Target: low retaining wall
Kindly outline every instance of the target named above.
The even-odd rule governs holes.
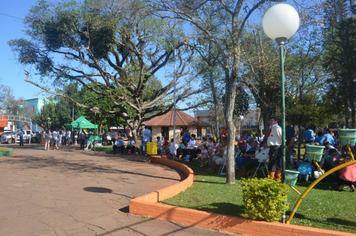
[[[306,236],[310,235],[317,236],[341,236],[356,235],[350,233],[328,230],[307,227],[271,222],[258,221],[242,218],[216,214],[195,210],[161,204],[156,202],[173,197],[191,186],[193,183],[194,172],[188,167],[181,163],[156,156],[151,156],[151,162],[165,164],[181,171],[188,176],[187,178],[180,182],[171,186],[144,195],[131,200],[129,206],[129,212],[135,214],[162,219],[194,226],[218,230],[229,233],[246,235],[247,236],[253,235],[264,236],[273,236],[277,235],[286,236]]]

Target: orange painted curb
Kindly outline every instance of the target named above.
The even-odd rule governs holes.
[[[314,228],[301,226],[283,224],[281,223],[260,221],[211,213],[203,211],[171,206],[158,203],[158,202],[176,195],[190,187],[193,183],[194,174],[192,169],[181,163],[163,158],[160,156],[151,156],[151,162],[159,163],[170,166],[181,171],[187,175],[187,178],[180,182],[171,186],[144,195],[131,200],[129,206],[129,212],[135,214],[162,219],[194,226],[218,230],[229,233],[246,235],[247,236],[273,236],[277,235],[286,236],[305,236],[309,235],[318,236],[347,236],[356,235],[351,233],[328,230]]]

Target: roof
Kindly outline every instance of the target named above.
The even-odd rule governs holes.
[[[93,124],[87,120],[87,119],[82,116],[80,117],[76,120],[70,124],[66,125],[66,128],[88,128],[90,129],[97,128],[97,125],[95,124]]]
[[[210,124],[200,121],[197,119],[182,111],[181,111],[176,110],[176,126],[181,126],[186,127],[190,126],[201,127],[207,127],[211,126]],[[173,126],[173,116],[174,112],[173,111],[169,111],[169,112],[163,115],[155,117],[146,122],[145,121],[145,126],[154,127],[165,127],[163,126],[169,127]]]

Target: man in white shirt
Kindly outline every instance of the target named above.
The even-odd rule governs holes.
[[[173,157],[173,152],[175,157],[177,156],[177,154],[178,144],[176,143],[174,143],[174,139],[172,137],[170,147],[170,152]]]
[[[270,120],[270,132],[268,133],[267,144],[270,149],[269,152],[269,163],[268,168],[271,180],[275,178],[276,182],[281,180],[281,172],[282,150],[282,130],[280,126],[279,127],[277,118],[273,117]]]
[[[245,163],[244,161],[244,167],[248,170],[250,170],[256,168],[259,164],[261,162],[268,162],[269,160],[269,152],[270,148],[268,147],[266,142],[261,142],[262,147],[261,148],[257,148],[257,150],[255,154],[255,157],[253,158],[248,159]],[[250,171],[251,174],[251,172],[253,173],[255,171]]]
[[[66,142],[67,146],[70,144],[71,135],[71,131],[69,130],[67,130],[66,140],[67,144]]]
[[[135,154],[135,142],[131,136],[127,142],[126,151],[127,155],[128,154],[131,152],[131,154]],[[130,152],[129,151],[130,149]]]
[[[54,145],[53,149],[59,149],[58,146],[58,140],[59,134],[58,133],[58,129],[57,129],[53,131],[52,136],[54,141]]]

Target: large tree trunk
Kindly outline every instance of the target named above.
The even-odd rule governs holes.
[[[235,67],[231,73],[231,78],[228,77],[228,72],[226,72],[226,91],[224,105],[225,115],[225,119],[228,131],[227,155],[226,159],[227,163],[226,167],[227,169],[227,176],[226,183],[231,184],[235,184],[235,162],[234,158],[235,144],[235,126],[233,121],[233,117],[235,104],[236,89],[237,77],[237,71],[238,62],[234,62]],[[237,49],[239,49],[238,47],[237,45]]]
[[[217,137],[217,141],[219,139],[220,135],[218,119],[218,102],[216,94],[216,90],[215,88],[213,74],[211,70],[209,72],[209,80],[212,92],[214,108],[214,115],[215,123],[214,121],[215,129],[215,136]]]

